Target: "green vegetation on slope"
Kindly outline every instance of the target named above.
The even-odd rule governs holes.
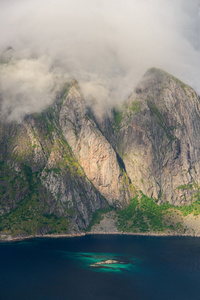
[[[198,199],[188,206],[187,205],[183,205],[183,206],[179,208],[180,210],[183,214],[183,216],[188,216],[186,215],[192,214],[196,216],[200,214],[200,196]]]
[[[183,233],[185,231],[181,222],[174,223],[173,218],[174,215],[178,215],[184,217],[190,214],[196,216],[200,214],[200,198],[199,191],[197,195],[196,193],[197,200],[188,206],[184,205],[180,207],[172,205],[167,202],[160,205],[157,204],[155,199],[147,196],[140,192],[140,196],[138,195],[134,197],[131,201],[130,205],[124,209],[118,212],[119,230],[127,232],[146,232],[151,231],[158,232],[162,232],[166,230],[176,230],[180,229]]]
[[[56,215],[47,213],[48,209],[47,199],[52,201],[52,197],[42,185],[40,181],[39,174],[38,172],[32,172],[31,168],[26,165],[24,165],[23,171],[20,172],[20,174],[12,170],[5,164],[1,163],[1,172],[8,172],[8,175],[7,177],[3,177],[7,183],[6,187],[8,191],[5,199],[9,200],[8,197],[10,193],[14,193],[16,184],[16,182],[25,189],[24,197],[18,202],[14,204],[14,209],[12,209],[10,213],[4,214],[0,219],[0,232],[7,232],[13,235],[20,234],[35,234],[44,232],[47,233],[57,233],[68,232],[69,224],[69,220],[65,217],[57,217]],[[12,181],[9,175],[12,171],[13,175],[13,180]],[[13,202],[15,201],[15,195],[11,194]]]
[[[87,227],[86,231],[89,231],[87,232],[91,231],[91,229],[95,224],[99,224],[102,219],[103,221],[104,215],[105,214],[109,212],[113,209],[111,206],[107,206],[107,207],[100,209],[96,210],[93,215],[92,221],[91,221],[89,226]]]
[[[171,226],[166,223],[164,216],[169,213],[171,209],[175,209],[176,207],[167,203],[162,204],[158,205],[153,198],[149,198],[149,197],[140,192],[140,199],[138,195],[133,198],[129,206],[118,213],[119,229],[126,232],[137,232],[158,231],[170,230],[174,229],[172,225]]]
[[[121,111],[117,109],[113,109],[114,122],[112,126],[114,131],[118,132],[120,129],[121,123],[123,118],[122,111]]]
[[[28,184],[25,179],[22,172],[17,173],[17,172],[9,167],[6,163],[1,161],[0,164],[0,207],[3,211],[7,211],[8,207],[9,208],[13,209],[15,206],[15,202],[17,198],[19,202],[27,193],[28,189]]]
[[[193,182],[193,183],[181,185],[178,187],[176,188],[179,189],[184,190],[188,190],[193,191],[193,195],[191,200],[197,199],[189,205],[184,205],[178,209],[183,213],[183,216],[188,216],[186,215],[192,214],[196,216],[200,214],[200,187],[197,182]]]

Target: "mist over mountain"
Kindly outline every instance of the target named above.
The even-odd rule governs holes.
[[[98,232],[130,232],[154,234],[184,234],[200,236],[200,159],[200,96],[200,18],[199,1],[179,0],[109,0],[73,0],[47,0],[0,0],[0,207],[0,240],[23,236],[51,234],[79,234],[87,231]]]
[[[58,93],[55,100],[40,113],[36,105],[37,113],[29,114],[18,122],[0,118],[0,240],[21,236],[68,233],[73,234],[94,230],[94,232],[135,232],[174,234],[200,235],[200,183],[199,179],[200,169],[200,141],[199,137],[200,127],[200,97],[194,90],[170,74],[152,67],[144,75],[135,89],[120,108],[114,108],[110,114],[104,114],[100,119],[89,106],[83,95],[77,81],[73,80]],[[16,107],[12,111],[18,113],[22,111]],[[41,83],[46,84],[45,80]]]
[[[151,0],[118,1],[76,0],[72,2],[68,0],[49,1],[27,0],[0,0],[0,33],[1,37],[0,46],[1,59],[0,78],[1,108],[2,114],[7,116],[9,120],[22,120],[25,115],[43,110],[46,105],[51,104],[61,86],[73,78],[78,79],[82,92],[89,103],[96,101],[96,111],[100,113],[122,103],[132,91],[141,77],[149,67],[156,67],[166,70],[179,78],[200,92],[199,80],[200,74],[200,27],[199,0],[178,0],[174,1],[166,0]]]

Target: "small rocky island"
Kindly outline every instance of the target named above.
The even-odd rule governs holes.
[[[115,264],[122,263],[124,263],[116,260],[103,260],[105,261],[96,262],[96,263],[89,266],[97,268],[104,266],[102,267],[105,267],[105,265]]]
[[[112,268],[112,269],[116,267],[119,268],[118,264],[126,265],[130,263],[131,263],[131,261],[126,259],[120,258],[116,258],[114,259],[104,259],[106,260],[99,261],[95,263],[90,265],[90,267],[95,268],[110,268],[108,269]]]

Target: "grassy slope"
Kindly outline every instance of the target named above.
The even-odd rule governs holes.
[[[0,218],[0,231],[9,231],[14,235],[20,233],[34,234],[46,227],[48,233],[59,233],[68,232],[69,224],[69,220],[65,217],[58,217],[54,214],[48,214],[48,205],[43,199],[49,199],[49,201],[53,201],[52,197],[42,185],[40,181],[40,176],[41,172],[32,172],[29,166],[25,165],[21,172],[12,171],[5,162],[0,162],[0,197],[2,206],[8,203],[12,211]],[[200,188],[195,196],[196,200],[190,206],[175,207],[167,203],[158,205],[155,200],[142,194],[133,198],[129,206],[118,212],[119,219],[119,230],[127,232],[140,232],[174,230],[181,229],[184,233],[184,229],[181,223],[173,224],[170,217],[177,212],[181,212],[184,217],[189,214],[200,215]],[[48,157],[53,147],[58,147],[58,152],[63,147],[68,147],[61,134],[59,123],[55,124],[56,117],[55,111],[50,108],[45,112],[34,116],[39,125],[35,134],[35,138],[38,139],[38,132],[42,133],[39,139],[43,140],[43,150]],[[62,158],[53,170],[46,170],[47,173],[51,171],[55,173],[61,173],[63,168],[67,168],[76,176],[82,176],[84,173],[75,159],[70,155],[70,151],[62,152],[61,150]],[[102,215],[106,213],[110,208],[97,211],[94,215],[88,230],[89,231],[94,224],[100,222]],[[118,131],[122,120],[122,112],[114,110],[114,129]],[[140,107],[138,103],[132,103],[131,110],[135,113],[140,112]],[[54,144],[53,139],[54,130],[61,137]],[[153,109],[154,113],[157,114],[159,121],[160,115],[154,106]],[[194,188],[190,186],[181,186],[180,189]],[[11,200],[19,198],[21,200],[17,203]],[[66,87],[65,95],[69,92]]]
[[[179,231],[183,234],[186,230],[181,222],[176,222],[174,225],[173,218],[174,215],[182,215],[181,219],[187,215],[192,214],[196,215],[200,214],[200,199],[198,199],[190,205],[188,206],[185,205],[181,207],[174,206],[166,203],[159,205],[156,203],[155,199],[148,197],[142,193],[138,196],[134,197],[128,207],[118,212],[119,230],[126,232],[147,232],[152,231],[154,232]]]
[[[13,208],[10,213],[3,215],[0,219],[0,231],[8,232],[14,236],[20,233],[23,234],[36,234],[42,231],[43,227],[47,228],[47,233],[64,232],[68,232],[69,222],[67,218],[61,217],[58,218],[56,215],[47,213],[48,209],[48,203],[43,199],[53,201],[52,197],[42,185],[39,178],[40,174],[37,172],[32,172],[31,168],[24,164],[24,169],[20,173],[20,174],[12,170],[5,164],[1,164],[1,175],[4,175],[1,187],[3,187],[3,192],[1,196],[5,194],[12,193],[13,200],[15,197],[15,189],[17,184],[24,188],[25,192],[22,198],[19,202],[15,203]],[[6,194],[4,199],[6,200]]]
[[[57,217],[55,213],[49,214],[49,202],[52,207],[56,205],[55,200],[42,184],[40,179],[43,167],[38,172],[34,172],[30,169],[33,163],[32,158],[34,146],[30,143],[27,143],[28,138],[22,139],[20,135],[19,140],[23,150],[18,154],[13,154],[10,156],[12,160],[20,164],[21,171],[18,172],[14,170],[4,161],[0,161],[0,209],[6,213],[0,217],[0,232],[7,232],[13,235],[22,234],[36,234],[43,231],[44,227],[46,233],[67,233],[69,229],[69,219],[65,217]],[[83,172],[78,163],[73,157],[71,153],[71,149],[62,136],[58,121],[57,111],[50,107],[40,114],[33,115],[35,125],[32,129],[35,140],[41,144],[44,152],[48,158],[53,149],[61,157],[56,164],[56,168],[45,171],[63,174],[63,168],[67,172],[76,177],[83,176]],[[61,106],[63,100],[66,96],[70,87],[68,85],[63,92],[62,100],[56,105]],[[54,131],[59,138],[54,142],[53,135]],[[12,149],[12,143],[7,145]],[[26,158],[28,152],[30,152],[28,159]]]

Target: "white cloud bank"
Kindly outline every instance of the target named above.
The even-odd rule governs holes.
[[[22,118],[25,114],[42,110],[47,104],[52,102],[56,92],[58,84],[70,77],[78,80],[86,96],[95,96],[102,105],[114,105],[127,97],[147,69],[151,67],[161,68],[171,73],[190,85],[200,93],[200,14],[198,0],[78,0],[0,0],[0,53],[5,53],[6,48],[12,45],[14,56],[9,65],[4,64],[0,65],[0,87],[2,102],[2,108],[11,120]]]

